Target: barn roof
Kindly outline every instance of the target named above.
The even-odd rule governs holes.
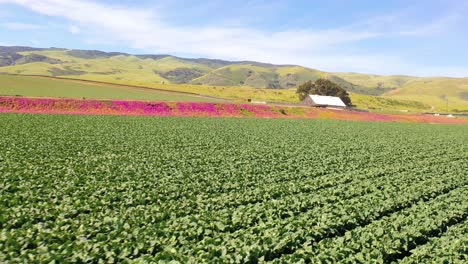
[[[311,94],[309,96],[316,105],[322,105],[333,106],[346,107],[345,103],[338,97],[330,96],[315,95]]]

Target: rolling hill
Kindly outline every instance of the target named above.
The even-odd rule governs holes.
[[[292,90],[303,82],[320,78],[328,78],[355,95],[363,104],[367,100],[393,102],[404,100],[421,103],[425,110],[444,111],[468,111],[468,78],[426,78],[406,76],[385,76],[355,73],[332,73],[295,65],[277,65],[248,61],[228,61],[212,59],[193,59],[181,58],[169,55],[134,55],[117,52],[107,52],[92,50],[74,50],[54,48],[45,49],[26,47],[0,47],[0,74],[41,75],[133,85],[196,93],[236,99],[248,98],[292,102],[296,100]],[[379,96],[379,100],[367,96]]]
[[[396,75],[394,76],[385,76],[354,73],[333,73],[337,76],[359,86],[374,89],[378,89],[382,88],[387,90],[381,94],[387,98],[419,101],[431,105],[433,109],[441,111],[447,110],[458,112],[468,111],[468,78],[429,77],[416,77]]]
[[[313,69],[292,65],[277,65],[248,61],[229,62],[229,61],[205,59],[188,59],[167,55],[135,55],[113,52],[106,52],[91,50],[42,49],[36,49],[28,47],[0,47],[0,72],[27,75],[43,75],[65,77],[115,82],[127,81],[133,84],[156,83],[192,84],[214,86],[246,86],[256,88],[284,89],[293,88],[306,81],[313,80],[323,77],[330,78],[352,92],[377,95],[381,92],[371,88],[353,84],[336,75]]]

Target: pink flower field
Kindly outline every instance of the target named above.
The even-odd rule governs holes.
[[[244,117],[267,118],[297,118],[330,119],[365,121],[394,122],[444,123],[453,123],[468,124],[468,119],[458,118],[437,117],[419,114],[407,114],[395,115],[343,110],[317,109],[319,108],[266,105],[222,103],[180,102],[162,102],[140,101],[108,100],[37,98],[0,96],[0,112],[9,113],[67,114],[102,115],[158,116],[221,117]]]

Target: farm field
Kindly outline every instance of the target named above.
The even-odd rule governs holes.
[[[119,86],[111,84],[95,84],[84,82],[69,80],[65,80],[28,76],[4,75],[0,75],[0,95],[43,97],[83,98],[108,99],[160,100],[169,101],[216,101],[218,100],[203,97],[180,94],[147,89],[140,89],[136,88]]]
[[[314,120],[110,116],[0,114],[0,262],[52,262],[60,263],[93,262],[161,262],[177,261],[183,263],[292,263],[302,261],[314,263],[324,262],[367,263],[467,263],[468,176],[468,126]]]
[[[210,86],[204,85],[178,84],[167,83],[163,84],[147,81],[115,80],[110,80],[98,78],[89,78],[86,76],[78,76],[85,81],[73,80],[73,76],[68,76],[72,79],[60,77],[62,79],[34,76],[29,76],[0,74],[0,95],[14,95],[29,96],[52,97],[85,98],[106,99],[134,99],[180,101],[200,101],[205,98],[196,96],[182,94],[189,93],[229,99],[246,101],[247,97],[259,100],[270,101],[299,103],[294,89],[280,90],[253,88],[249,87]],[[131,86],[136,86],[147,87],[143,90]],[[93,84],[88,82],[105,82],[102,84]],[[130,85],[127,87],[122,87],[117,85]],[[165,89],[168,93],[158,91]],[[104,87],[108,89],[95,89]]]
[[[35,97],[85,98],[98,99],[152,100],[165,101],[191,101],[196,102],[203,101],[212,102],[221,101],[214,98],[205,97],[208,96],[228,99],[238,102],[246,102],[247,98],[265,101],[289,103],[299,103],[294,89],[288,89],[280,90],[245,87],[229,87],[198,85],[176,84],[133,83],[129,81],[122,81],[118,83],[93,83],[69,79],[61,79],[32,76],[10,75],[0,75],[0,95]],[[357,107],[365,109],[374,109],[386,112],[399,112],[401,110],[406,110],[412,112],[423,112],[433,110],[430,105],[418,102],[417,100],[399,100],[392,98],[380,96],[375,96],[352,93],[350,95],[353,102]],[[124,87],[117,85],[142,85],[148,87],[144,89],[130,86]],[[200,94],[200,96],[185,94],[184,93]],[[160,91],[155,89],[167,90],[168,92]],[[101,81],[98,79],[89,81]]]
[[[338,84],[350,93],[352,101],[357,107],[381,111],[442,112],[462,113],[468,112],[468,78],[430,77],[420,77],[400,75],[381,75],[345,72],[327,72],[316,69],[294,65],[276,65],[252,61],[227,61],[215,59],[198,59],[182,58],[169,55],[134,55],[122,53],[111,53],[93,50],[51,49],[42,49],[27,47],[0,47],[0,74],[37,75],[102,82],[109,86],[117,84],[146,87],[184,93],[191,93],[234,100],[242,100],[251,99],[265,101],[299,103],[295,91],[297,86],[309,80],[314,81],[320,78],[326,78]],[[141,92],[129,96],[109,97],[112,91],[101,91],[97,96],[94,91],[89,98],[110,99],[146,99]],[[56,97],[48,87],[40,96]],[[38,93],[38,90],[20,90],[26,96],[36,96],[28,92]],[[71,92],[79,96],[80,92]],[[7,95],[14,95],[11,90]],[[2,83],[0,79],[0,93]],[[135,93],[127,90],[126,93]]]

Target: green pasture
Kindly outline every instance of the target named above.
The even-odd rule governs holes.
[[[65,80],[27,76],[0,75],[0,95],[17,96],[42,97],[86,98],[99,99],[118,99],[151,100],[174,101],[215,101],[217,100],[201,97],[167,92],[163,92],[155,90],[120,86],[109,84],[96,84],[70,80]]]

